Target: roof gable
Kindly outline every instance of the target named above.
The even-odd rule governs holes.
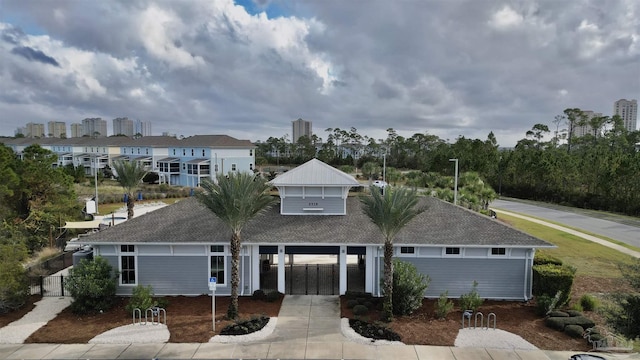
[[[350,175],[343,172],[317,159],[313,159],[277,177],[269,182],[274,186],[337,186],[360,186],[359,182]]]

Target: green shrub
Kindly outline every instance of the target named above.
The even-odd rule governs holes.
[[[616,297],[617,306],[606,308],[604,313],[608,323],[617,330],[616,331],[627,337],[632,339],[640,336],[640,294],[623,294]]]
[[[546,319],[545,320],[545,325],[550,328],[561,331],[563,331],[566,324],[565,323],[564,319],[568,319],[565,317],[550,317]]]
[[[572,267],[564,265],[546,264],[541,265],[535,265],[532,267],[533,273],[533,295],[538,296],[545,294],[555,294],[561,291],[562,293],[556,306],[561,306],[567,303],[570,299],[571,289],[574,279],[576,270]]]
[[[566,326],[571,325],[579,325],[584,329],[589,328],[595,326],[595,324],[592,320],[587,318],[583,316],[576,316],[574,317],[550,317],[545,320],[545,325],[549,327],[560,331],[564,330]]]
[[[579,325],[566,325],[563,332],[573,338],[582,338],[584,331],[583,327]]]
[[[363,298],[370,299],[373,297],[372,293],[357,291],[346,291],[345,293],[345,297],[348,299],[352,299]]]
[[[360,305],[355,305],[352,310],[354,315],[359,316],[365,315],[367,314],[369,310],[366,306],[362,305],[358,304]]]
[[[441,293],[435,305],[435,314],[436,318],[440,319],[444,319],[452,310],[454,306],[453,302],[448,298],[448,291],[443,292],[445,293]]]
[[[543,265],[548,264],[559,265],[559,266],[563,265],[563,264],[562,260],[547,254],[540,252],[536,252],[534,257],[534,261],[533,264],[536,265]]]
[[[477,288],[478,284],[475,280],[473,283],[472,290],[468,293],[460,296],[459,304],[462,311],[469,310],[476,312],[479,307],[481,306],[484,301],[479,295]]]
[[[430,282],[430,278],[426,275],[419,273],[413,264],[394,259],[393,285],[392,299],[393,307],[393,314],[398,315],[407,315],[411,314],[417,309],[421,307],[425,292]]]
[[[266,295],[264,291],[260,289],[253,291],[252,297],[254,300],[258,300],[262,301],[266,300]]]
[[[244,335],[248,334],[253,333],[262,329],[270,321],[269,317],[263,316],[258,316],[260,317],[255,317],[248,320],[242,320],[237,322],[233,324],[228,325],[223,328],[220,333],[222,335]]]
[[[570,309],[566,311],[570,316],[570,317],[583,316],[583,314],[581,310],[580,311],[581,307],[579,303],[576,304]]]
[[[269,302],[275,302],[279,300],[284,295],[277,291],[271,291],[266,293],[266,301]]]
[[[154,296],[152,287],[150,286],[137,285],[132,291],[132,295],[128,303],[125,307],[126,311],[130,314],[133,314],[134,309],[140,309],[140,311],[144,313],[146,309],[154,307],[166,307],[153,297]]]
[[[556,310],[552,311],[547,315],[550,317],[570,317],[570,316],[567,312]]]
[[[598,302],[596,298],[590,295],[586,294],[580,298],[579,302],[581,305],[584,311],[592,311],[596,310],[598,306]]]
[[[92,260],[82,259],[80,263],[69,271],[69,275],[66,279],[65,286],[70,293],[74,300],[71,305],[71,309],[74,313],[83,314],[108,310],[111,306],[115,297],[117,276],[112,267],[104,258],[98,256]]]
[[[357,305],[359,305],[359,303],[358,301],[354,299],[350,299],[349,301],[348,299],[346,305],[348,306],[346,307],[351,309]]]
[[[26,251],[23,247],[15,245],[2,245],[0,248],[0,314],[15,310],[19,308],[25,304],[29,293],[29,286],[26,274],[26,270],[19,260],[23,258]]]

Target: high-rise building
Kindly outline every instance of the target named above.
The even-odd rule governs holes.
[[[135,127],[135,131],[134,135],[135,135],[139,134],[144,137],[147,136],[152,136],[152,132],[151,123],[150,121],[146,121],[136,120]]]
[[[131,137],[134,135],[134,126],[133,121],[126,117],[121,118],[116,118],[112,120],[113,126],[113,135],[123,135]]]
[[[629,131],[637,131],[637,111],[638,107],[637,100],[632,100],[620,99],[614,103],[614,109],[613,114],[618,115],[622,118],[625,128]]]
[[[73,123],[70,125],[71,137],[73,138],[82,137],[84,134],[83,125],[80,123]]]
[[[25,137],[34,138],[43,138],[45,135],[45,129],[44,124],[38,123],[27,123],[25,127],[26,128],[26,132]]]
[[[593,129],[589,121],[595,117],[601,117],[604,115],[601,113],[596,113],[590,110],[583,110],[582,112],[585,116],[585,120],[584,124],[575,124],[573,128],[573,132],[572,137],[580,137],[584,136],[588,134],[593,134]]]
[[[311,138],[312,134],[312,122],[304,120],[300,118],[299,119],[292,121],[292,142],[297,144],[298,139],[303,136],[307,136],[307,137]]]
[[[100,118],[86,118],[82,120],[83,134],[84,135],[92,137],[107,137],[107,121]]]
[[[22,135],[22,136],[26,136],[27,132],[26,127],[19,127],[14,131],[15,136]]]
[[[67,137],[66,124],[65,122],[55,121],[49,121],[47,124],[48,129],[47,136],[56,138]]]

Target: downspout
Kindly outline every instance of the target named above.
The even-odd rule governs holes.
[[[529,300],[528,296],[529,292],[528,290],[529,288],[529,274],[531,270],[529,266],[529,261],[531,254],[532,249],[528,249],[525,254],[524,271],[524,285],[523,294],[524,300],[525,302]]]
[[[240,296],[244,296],[244,263],[243,246],[241,246],[240,251],[240,257],[241,275],[240,287],[241,286]]]

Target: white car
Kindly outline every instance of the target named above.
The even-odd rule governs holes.
[[[388,183],[382,180],[377,180],[373,181],[372,185],[379,188],[384,188],[388,186]]]

